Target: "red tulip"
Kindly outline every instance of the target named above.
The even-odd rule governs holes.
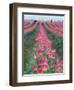
[[[43,73],[43,72],[42,68],[38,68],[37,71],[39,73]]]

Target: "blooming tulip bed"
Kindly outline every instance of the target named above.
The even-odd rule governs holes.
[[[55,22],[54,20],[54,22],[48,21],[50,22],[38,21],[26,20],[24,23],[24,71],[23,69],[24,74],[43,74],[47,73],[45,74],[50,73],[48,74],[55,73],[63,73],[63,22],[59,21]]]

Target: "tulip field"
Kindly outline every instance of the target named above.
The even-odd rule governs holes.
[[[24,50],[23,48],[24,54],[24,68],[23,73],[26,74],[46,74],[59,73],[63,73],[63,21],[58,21],[60,20],[56,21],[48,20],[49,21],[35,20],[24,20],[24,32],[23,30],[24,34],[23,33],[24,37]]]

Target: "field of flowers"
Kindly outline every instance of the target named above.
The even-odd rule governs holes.
[[[55,73],[62,73],[63,71],[63,21],[45,21],[37,20],[39,21],[35,20],[24,20],[24,68],[23,73],[26,74],[42,74],[47,73],[45,74],[50,73],[48,74]]]

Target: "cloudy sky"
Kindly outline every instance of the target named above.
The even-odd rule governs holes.
[[[59,21],[57,20],[63,21],[64,20],[64,16],[60,16],[50,15],[25,15],[24,13],[24,19],[37,20],[42,20],[46,21],[48,20]]]

